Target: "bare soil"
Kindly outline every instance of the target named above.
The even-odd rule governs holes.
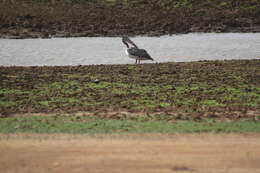
[[[254,60],[209,61],[177,63],[164,63],[132,65],[101,65],[79,66],[33,67],[0,67],[0,117],[24,115],[70,114],[85,115],[95,115],[100,117],[119,118],[143,114],[144,115],[168,115],[166,120],[173,120],[177,119],[186,120],[190,118],[198,119],[205,118],[214,118],[238,120],[239,119],[258,120],[260,113],[260,60]]]
[[[260,4],[259,0],[212,0],[208,1],[200,0],[114,0],[77,0],[73,1],[69,0],[45,0],[41,1],[23,0],[16,1],[10,0],[5,0],[0,2],[0,37],[7,38],[29,38],[70,37],[99,36],[143,35],[150,35],[155,36],[167,34],[194,32],[260,32],[260,20],[259,15]]]
[[[255,173],[260,171],[260,134],[202,134],[170,135],[148,134],[150,135],[97,135],[93,136],[85,135],[35,135],[22,134],[18,135],[0,135],[0,170],[10,173],[14,173],[47,172],[52,173],[57,172],[76,172],[80,173],[91,172],[152,172],[205,172],[218,173],[220,172],[239,173],[246,172]]]

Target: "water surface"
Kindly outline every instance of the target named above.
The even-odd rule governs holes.
[[[117,37],[86,37],[82,38],[63,38],[41,39],[25,39],[21,40],[5,39],[0,39],[0,66],[10,66],[14,65],[19,66],[31,66],[54,65],[79,65],[102,64],[126,64],[136,62],[132,59],[129,59],[125,54],[125,45],[121,43],[121,38]],[[241,59],[260,59],[260,33],[194,33],[190,34],[185,34],[169,36],[155,37],[136,37],[130,38],[141,48],[146,49],[157,62],[179,62],[205,60]]]

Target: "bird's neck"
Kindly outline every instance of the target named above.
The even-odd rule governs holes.
[[[125,47],[129,48],[129,46],[124,40],[123,43],[127,46]]]

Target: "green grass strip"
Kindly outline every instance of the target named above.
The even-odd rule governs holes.
[[[104,118],[92,117],[59,116],[54,117],[34,116],[29,117],[0,118],[0,133],[185,133],[208,132],[260,132],[260,123],[251,121],[237,122],[215,122],[207,120],[203,120],[199,122],[189,121],[169,122],[162,120],[158,120],[142,118],[109,119]]]

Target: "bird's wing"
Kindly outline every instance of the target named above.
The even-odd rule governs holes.
[[[146,50],[142,49],[135,48],[131,48],[129,49],[128,50],[129,54],[131,54],[131,55],[147,59],[152,60],[153,60]]]

